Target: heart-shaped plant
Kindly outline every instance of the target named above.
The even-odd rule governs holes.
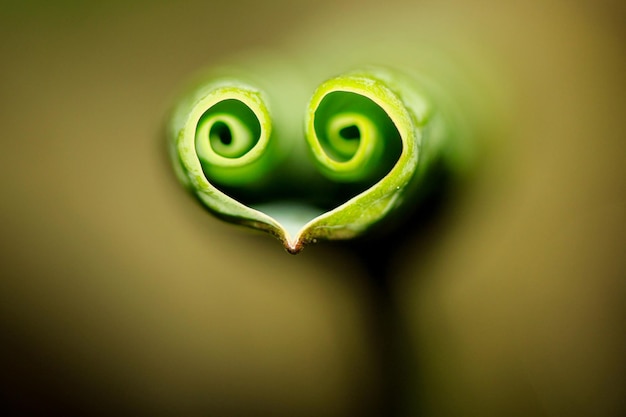
[[[301,102],[284,93],[302,86],[290,85],[288,79],[275,80],[272,85],[249,76],[240,76],[237,71],[216,73],[181,99],[173,112],[168,129],[169,145],[178,177],[212,213],[230,222],[265,231],[279,238],[290,253],[298,253],[306,244],[320,240],[350,239],[365,233],[388,218],[402,206],[411,205],[419,194],[420,185],[432,166],[455,166],[461,146],[457,146],[464,138],[459,137],[452,103],[439,86],[425,77],[380,67],[367,67],[342,74],[322,82],[313,92],[308,104]],[[295,121],[301,127],[297,133],[287,127]]]

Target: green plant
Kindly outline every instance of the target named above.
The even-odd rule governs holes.
[[[384,66],[367,66],[328,78],[310,90],[308,104],[297,94],[284,94],[314,85],[295,77],[279,76],[293,70],[284,68],[260,71],[226,68],[214,71],[182,97],[175,109],[168,128],[169,146],[178,177],[211,212],[225,220],[267,232],[277,237],[290,253],[298,253],[305,245],[322,240],[338,240],[351,239],[366,233],[416,202],[420,197],[429,172],[435,169],[460,170],[469,157],[471,135],[465,130],[454,101],[434,79],[425,74],[404,72]]]

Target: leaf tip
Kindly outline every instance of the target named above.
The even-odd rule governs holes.
[[[284,243],[284,247],[288,253],[292,255],[296,255],[302,251],[304,247],[304,245],[302,241],[298,239],[294,240],[296,241],[289,240],[285,240]]]

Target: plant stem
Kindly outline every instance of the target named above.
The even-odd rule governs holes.
[[[378,364],[377,370],[380,390],[379,403],[367,411],[364,415],[396,417],[422,415],[423,403],[417,383],[420,363],[407,312],[399,297],[398,290],[403,288],[402,280],[420,278],[403,276],[394,272],[394,262],[408,253],[399,253],[399,249],[408,246],[418,248],[433,242],[442,229],[442,220],[445,221],[446,209],[450,206],[454,185],[444,172],[440,171],[429,182],[432,187],[417,208],[407,215],[407,221],[398,229],[377,238],[360,239],[352,243],[350,248],[367,271],[370,307],[366,318],[370,324],[371,345]],[[419,257],[419,251],[415,252],[414,257]]]

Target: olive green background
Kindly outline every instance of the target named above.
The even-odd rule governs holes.
[[[207,214],[176,182],[165,157],[162,127],[172,101],[191,74],[236,52],[270,49],[305,38],[332,43],[332,33],[356,14],[373,32],[393,25],[396,13],[437,34],[481,45],[496,64],[508,127],[484,156],[474,178],[440,222],[399,246],[392,261],[392,286],[408,335],[406,415],[449,416],[620,416],[625,410],[625,203],[624,134],[625,90],[624,11],[621,2],[563,1],[387,1],[247,2],[243,1],[18,2],[0,5],[0,376],[2,405],[16,415],[355,416],[377,409],[380,400],[377,355],[372,349],[370,295],[363,264],[332,245],[314,245],[296,257],[288,255],[274,239],[225,224]],[[406,25],[405,36],[412,37],[413,25]]]

